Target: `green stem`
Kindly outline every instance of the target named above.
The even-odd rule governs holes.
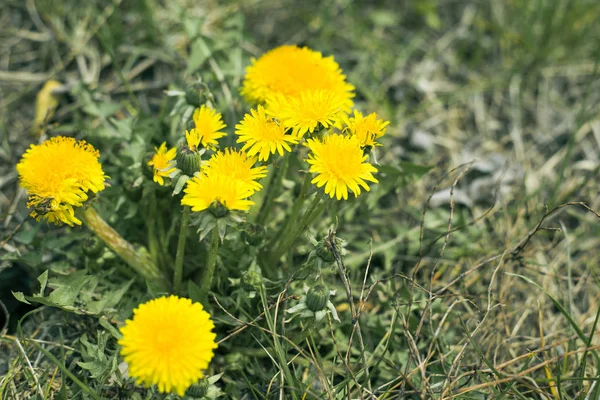
[[[269,182],[266,189],[266,194],[256,219],[256,223],[263,225],[274,204],[275,199],[278,195],[280,187],[289,165],[290,156],[286,153],[280,166],[273,164],[273,168]]]
[[[310,182],[312,177],[310,173],[306,173],[305,177],[302,184],[300,192],[284,225],[272,239],[269,248],[273,248],[281,238],[285,236],[292,225],[296,222],[303,205],[306,198],[306,194],[310,186]]]
[[[218,227],[215,226],[212,231],[211,241],[210,246],[209,252],[204,270],[201,278],[200,287],[200,291],[201,303],[206,306],[208,298],[208,294],[211,288],[214,275],[220,240],[219,234]]]
[[[300,221],[294,225],[292,229],[287,232],[284,232],[284,236],[282,236],[281,243],[273,254],[272,261],[278,261],[285,253],[288,249],[306,228],[311,221],[315,214],[314,214],[324,195],[324,191],[319,191],[316,195],[312,202]]]
[[[81,214],[82,219],[88,228],[102,240],[104,241],[107,246],[140,275],[149,281],[153,281],[159,283],[164,283],[164,276],[149,256],[138,251],[103,220],[93,207],[90,206],[83,210]]]
[[[156,220],[157,210],[156,199],[153,193],[149,199],[149,211],[147,214],[147,227],[148,245],[151,257],[154,263],[158,264],[159,250],[158,240],[156,234]]]
[[[184,207],[182,211],[180,231],[177,248],[173,281],[173,289],[175,294],[180,294],[182,281],[183,271],[183,266],[187,233],[188,224],[189,216],[188,208]]]

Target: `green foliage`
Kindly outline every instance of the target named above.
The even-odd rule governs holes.
[[[160,285],[140,279],[107,246],[91,251],[91,233],[84,228],[51,227],[31,220],[13,167],[32,140],[25,135],[33,118],[36,91],[51,76],[68,86],[47,133],[86,139],[99,149],[110,185],[92,204],[113,228],[156,263],[170,279],[183,246],[181,294],[195,301],[206,301],[201,278],[212,250],[210,228],[219,231],[214,280],[206,306],[215,322],[219,348],[195,395],[237,399],[453,398],[464,399],[507,398],[597,399],[600,368],[597,351],[600,227],[598,214],[600,82],[599,77],[600,3],[593,0],[565,0],[465,2],[423,1],[245,2],[135,1],[7,1],[3,6],[0,64],[0,355],[0,399],[52,398],[175,399],[138,385],[126,375],[118,347],[119,328],[140,303],[166,293]],[[380,147],[375,148],[379,184],[355,200],[324,203],[307,216],[314,190],[302,184],[303,152],[285,168],[277,163],[281,190],[261,216],[257,208],[244,225],[238,215],[193,217],[180,242],[182,214],[179,198],[189,175],[172,176],[172,187],[161,188],[144,175],[147,154],[162,143],[179,146],[196,102],[212,101],[229,127],[221,147],[236,145],[232,130],[249,107],[238,94],[246,65],[265,51],[283,43],[299,43],[335,57],[356,89],[356,107],[392,121]],[[312,310],[306,301],[312,287],[328,287],[326,303]],[[305,225],[289,247],[281,244],[281,233]],[[268,198],[268,178],[256,204]],[[546,207],[569,202],[575,202],[548,213]],[[303,192],[308,199],[296,208],[294,201]],[[281,246],[282,260],[271,255]]]

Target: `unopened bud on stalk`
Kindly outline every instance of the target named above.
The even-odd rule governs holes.
[[[177,166],[185,175],[192,176],[197,172],[200,171],[201,158],[200,154],[196,151],[191,150],[186,144],[182,144],[178,149],[176,158]]]
[[[208,209],[209,211],[214,217],[219,218],[225,217],[228,213],[229,212],[228,208],[219,201],[216,201],[212,203]]]
[[[322,285],[316,285],[309,289],[306,295],[306,305],[308,309],[314,312],[324,310],[329,300],[330,292],[326,286]]]
[[[253,270],[248,270],[242,275],[241,282],[243,288],[248,291],[257,291],[261,288],[262,284],[262,278],[261,274],[257,271]]]
[[[259,246],[263,241],[266,233],[265,229],[262,225],[249,223],[244,226],[241,235],[243,239],[248,245],[255,246]]]
[[[208,391],[208,387],[210,386],[208,379],[204,378],[192,385],[186,390],[185,394],[190,397],[198,399],[202,398],[206,395]]]
[[[335,243],[333,243],[327,238],[323,238],[316,246],[316,253],[319,258],[326,262],[331,262],[335,261],[335,254],[332,247],[335,245],[335,249],[338,255],[341,253],[341,239],[335,238]]]
[[[149,166],[149,162],[153,159],[154,153],[150,152],[144,156],[144,157],[142,161],[142,171],[143,175],[151,181],[153,181],[154,173],[154,169],[150,164]]]
[[[89,258],[94,259],[98,258],[102,254],[105,247],[105,243],[102,240],[95,236],[89,237],[84,240],[83,248],[82,249],[84,254]]]
[[[206,84],[198,82],[188,85],[185,92],[185,96],[186,102],[190,105],[195,107],[199,107],[208,101],[213,99],[212,94]]]

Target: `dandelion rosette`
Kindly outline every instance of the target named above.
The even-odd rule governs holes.
[[[195,152],[200,145],[206,148],[211,149],[215,149],[218,144],[217,140],[227,134],[220,131],[227,126],[222,122],[222,115],[213,109],[204,105],[194,111],[193,118],[195,128],[186,131],[186,140],[189,148]]]
[[[210,176],[218,175],[227,177],[232,180],[240,181],[250,188],[253,193],[261,189],[262,185],[256,180],[267,176],[267,168],[264,166],[254,167],[256,161],[256,157],[249,157],[244,151],[239,151],[229,148],[224,151],[220,151],[214,154],[202,168],[203,173]]]
[[[155,148],[155,153],[148,163],[149,166],[153,167],[153,181],[163,186],[165,183],[164,178],[169,176],[178,169],[175,166],[175,159],[177,152],[176,148],[167,149],[166,142],[163,142],[159,148]]]
[[[372,174],[378,170],[367,161],[368,157],[364,153],[356,136],[346,136],[339,134],[326,135],[322,140],[309,138],[305,144],[310,150],[307,161],[310,165],[310,172],[318,175],[310,181],[319,188],[325,186],[325,194],[338,199],[348,200],[348,189],[352,191],[356,198],[361,192],[361,187],[367,191],[371,190],[365,181],[377,183],[377,179]]]
[[[376,113],[372,113],[364,117],[361,112],[354,110],[353,116],[345,119],[346,129],[349,134],[357,137],[362,147],[367,147],[380,146],[380,144],[376,142],[377,139],[385,135],[386,129],[389,124],[389,121],[385,121],[378,119]]]
[[[106,177],[99,161],[99,152],[91,145],[83,141],[77,141],[73,138],[61,137],[54,137],[38,145],[31,145],[16,167],[19,177],[21,186],[26,190],[29,196],[27,206],[32,209],[30,215],[38,221],[43,219],[55,224],[80,225],[81,221],[75,216],[75,209],[82,206],[88,198],[88,191],[95,193],[104,190]]]
[[[253,103],[263,103],[269,98],[276,95],[283,95],[287,97],[295,97],[305,90],[316,90],[323,89],[338,93],[351,108],[354,87],[346,82],[346,77],[333,57],[325,57],[319,52],[314,51],[306,47],[300,48],[294,45],[284,45],[271,50],[257,59],[252,60],[252,64],[248,67],[241,92],[246,99]]]
[[[256,110],[252,109],[236,127],[236,133],[239,137],[236,143],[245,143],[241,150],[246,152],[251,156],[258,155],[259,161],[266,161],[271,154],[279,153],[280,157],[284,155],[284,151],[291,152],[290,144],[294,144],[299,141],[293,136],[286,133],[286,129],[282,125],[266,114],[264,107],[259,105]]]
[[[207,175],[202,173],[188,180],[184,192],[181,204],[185,206],[190,206],[193,212],[200,212],[208,209],[214,203],[220,204],[228,210],[233,210],[246,211],[255,203],[247,199],[254,193],[251,185],[240,180],[236,180],[226,175],[218,174],[213,174]]]
[[[133,319],[127,320],[121,331],[123,336],[118,343],[122,346],[121,354],[129,366],[129,375],[136,378],[138,384],[156,385],[161,393],[175,392],[181,397],[189,387],[203,377],[203,372],[208,366],[214,355],[213,351],[218,346],[215,342],[216,334],[212,332],[214,325],[209,315],[200,303],[194,303],[189,299],[172,296],[155,299],[141,305],[134,311]]]
[[[309,90],[301,93],[296,97],[275,96],[269,99],[267,103],[267,113],[280,121],[285,128],[291,128],[293,135],[299,138],[303,137],[307,133],[312,133],[323,128],[327,129],[340,123],[350,109],[345,99],[337,92],[326,90]]]

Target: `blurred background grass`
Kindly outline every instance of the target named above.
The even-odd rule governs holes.
[[[384,279],[371,298],[363,322],[371,336],[366,343],[374,354],[388,328],[387,354],[374,366],[373,379],[380,385],[378,396],[444,397],[470,388],[464,398],[514,397],[539,398],[583,398],[600,373],[596,357],[583,364],[582,352],[568,357],[564,354],[598,342],[593,337],[599,303],[597,267],[600,263],[600,226],[597,217],[580,206],[567,206],[550,215],[523,247],[518,247],[549,209],[567,202],[583,201],[592,209],[600,210],[600,78],[600,2],[591,0],[479,1],[428,0],[416,1],[154,1],[4,0],[0,9],[0,239],[2,250],[0,296],[11,312],[20,313],[10,293],[33,284],[22,276],[40,274],[47,260],[42,249],[59,246],[49,239],[34,239],[60,230],[34,224],[27,217],[24,193],[19,190],[14,166],[30,142],[36,92],[47,79],[58,79],[69,87],[47,131],[87,139],[100,148],[115,186],[127,179],[117,172],[164,139],[180,137],[179,127],[168,124],[165,89],[184,86],[199,76],[210,85],[228,126],[233,127],[247,109],[237,92],[248,60],[280,44],[305,45],[334,57],[357,89],[356,106],[364,112],[374,111],[392,122],[383,146],[378,153],[384,179],[368,199],[339,211],[339,235],[348,241],[347,261],[353,282],[360,286],[372,239],[372,280]],[[224,384],[230,397],[260,396],[248,388],[254,381],[264,391],[275,371],[251,338],[231,346],[254,346],[236,362],[246,378],[242,383],[226,372]],[[0,372],[12,378],[2,382],[27,387],[32,379],[16,374],[16,364],[2,364]],[[507,273],[523,274],[536,282],[563,306],[563,311],[531,283]],[[232,361],[221,355],[215,361],[215,371],[228,371]],[[79,237],[77,231],[64,243],[67,260]],[[115,216],[135,218],[129,202]],[[120,228],[135,238],[140,231],[123,222]],[[395,275],[415,277],[421,290],[405,279],[386,279]],[[39,364],[41,379],[48,379],[43,364]],[[584,341],[574,325],[586,333]],[[448,236],[449,219],[454,230]]]

